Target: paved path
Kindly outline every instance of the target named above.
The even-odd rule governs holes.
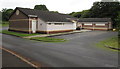
[[[40,37],[46,37],[53,36],[66,35],[77,33],[86,32],[90,30],[85,30],[79,31],[81,30],[77,31],[67,32],[60,33],[48,34],[43,34],[30,36],[29,36],[23,38],[27,38]]]
[[[21,38],[8,35],[3,35],[3,45],[4,47],[12,50],[17,52],[26,57],[28,57],[33,60],[38,62],[44,65],[52,67],[116,67],[118,64],[118,53],[113,51],[109,50],[102,49],[96,46],[95,47],[95,42],[96,43],[102,40],[115,36],[117,36],[117,33],[115,32],[97,31],[94,31],[92,32],[78,33],[74,34],[58,36],[55,37],[58,38],[62,38],[69,39],[69,41],[61,43],[51,43],[35,41],[31,40],[23,39]]]

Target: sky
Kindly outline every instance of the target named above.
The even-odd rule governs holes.
[[[15,9],[15,7],[18,7],[29,8],[33,9],[35,5],[39,5],[42,4],[46,5],[47,8],[51,11],[57,11],[61,13],[65,13],[78,12],[84,10],[90,9],[93,4],[93,2],[100,1],[102,0],[0,0],[0,9],[1,11],[3,7],[4,8],[11,9],[9,8]]]

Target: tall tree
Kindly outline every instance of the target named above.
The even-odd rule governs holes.
[[[88,10],[84,10],[80,12],[73,12],[68,15],[71,15],[75,17],[80,18],[86,17],[86,14],[90,11]]]
[[[71,12],[73,13],[69,13],[69,15],[72,15],[76,12]]]
[[[2,20],[4,21],[8,21],[10,16],[13,11],[13,9],[8,9],[4,8],[2,11]]]
[[[2,12],[0,10],[0,25],[2,22]]]
[[[89,16],[86,15],[89,13],[89,10],[83,10],[81,13],[81,18],[85,18]]]
[[[89,15],[88,13],[89,17],[102,17],[100,18],[105,17],[115,18],[117,15],[117,11],[120,11],[120,3],[118,2],[95,2],[90,10]]]
[[[119,10],[117,18],[115,18],[116,26],[116,27],[119,31],[120,33],[120,12]]]
[[[81,17],[81,12],[76,12],[72,13],[72,16],[79,18]]]
[[[0,10],[0,22],[2,19],[2,12]]]
[[[46,6],[47,5],[35,5],[34,9],[46,11],[49,11]]]

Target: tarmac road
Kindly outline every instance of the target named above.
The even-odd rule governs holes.
[[[118,53],[110,50],[106,50],[95,46],[95,42],[96,43],[102,40],[115,36],[117,36],[118,33],[117,32],[103,31],[94,31],[90,32],[78,33],[68,35],[56,36],[54,37],[59,38],[64,38],[69,40],[67,42],[59,43],[52,43],[42,42],[30,40],[25,39],[13,36],[3,34],[3,45],[4,47],[14,51],[21,54],[22,55],[40,63],[43,65],[50,67],[117,67],[118,65]]]
[[[32,66],[23,61],[17,57],[3,50],[2,53],[2,65],[3,69],[5,67],[32,67]]]

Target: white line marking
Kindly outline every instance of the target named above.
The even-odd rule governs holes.
[[[1,49],[12,54],[13,55],[14,55],[19,58],[23,61],[27,63],[36,68],[39,68],[41,66],[38,66],[32,63],[26,59],[19,55],[9,50],[2,47],[0,47],[0,49]]]

